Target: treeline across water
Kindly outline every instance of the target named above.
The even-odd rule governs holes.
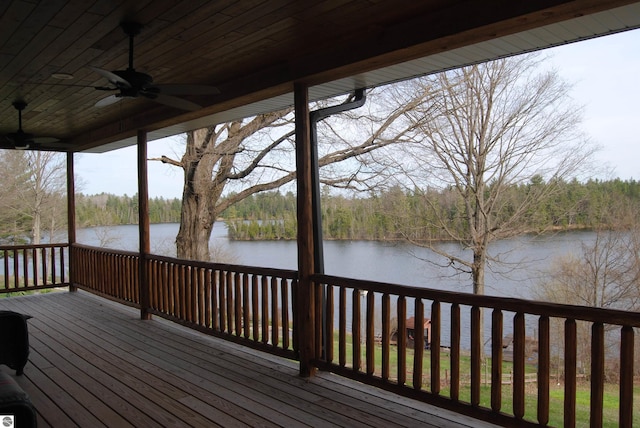
[[[94,195],[86,195],[80,194],[76,195],[76,214],[78,224],[82,227],[121,225],[138,223],[138,194],[131,196],[120,196],[104,193]],[[181,200],[177,198],[170,199],[160,198],[149,198],[149,214],[151,223],[175,223],[180,221]]]
[[[465,227],[463,202],[453,190],[416,189],[408,191],[395,187],[383,191],[350,197],[331,195],[325,188],[322,197],[323,235],[325,239],[350,240],[397,240],[407,237],[417,240],[438,240],[447,239],[437,219],[444,219],[450,228],[461,230]],[[555,183],[554,195],[543,204],[531,208],[521,215],[519,225],[523,233],[551,229],[589,229],[597,227],[625,227],[635,223],[637,214],[640,210],[640,181],[615,179],[607,181],[595,180],[584,182]],[[255,194],[227,209],[221,216],[227,224],[230,238],[238,240],[264,240],[295,239],[297,231],[296,212],[296,196],[293,192],[282,193],[275,191]],[[85,227],[103,225],[135,224],[137,220],[138,196],[79,195],[76,202],[78,222]],[[179,222],[181,201],[177,199],[154,198],[149,200],[150,223]],[[550,185],[539,180],[525,185],[515,186],[503,194],[502,209],[495,215],[506,217],[537,187]]]

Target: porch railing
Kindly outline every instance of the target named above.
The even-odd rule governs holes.
[[[555,425],[574,426],[588,417],[591,426],[602,426],[605,419],[603,401],[613,383],[620,408],[613,417],[615,425],[630,427],[638,420],[634,408],[634,381],[639,373],[640,350],[635,338],[640,327],[640,313],[483,296],[320,275],[314,275],[313,295],[315,366],[351,378],[471,416],[513,426]],[[187,261],[152,255],[146,257],[142,265],[138,253],[102,249],[74,244],[70,251],[67,245],[0,247],[4,263],[3,293],[69,285],[68,266],[72,266],[73,285],[136,307],[140,307],[140,277],[145,277],[149,303],[148,312],[210,334],[289,358],[298,359],[302,327],[295,309],[300,291],[296,271]],[[589,403],[585,414],[577,414],[578,404],[585,396]],[[559,413],[561,419],[550,419]]]
[[[148,312],[197,330],[275,354],[295,359],[298,353],[296,345],[294,312],[292,306],[296,299],[297,273],[292,271],[190,261],[154,255],[145,257],[144,268],[146,272],[149,301]],[[139,253],[109,250],[74,244],[72,250],[74,273],[74,285],[114,300],[140,308]]]
[[[73,244],[71,248],[73,285],[131,306],[140,308],[139,253],[100,248],[77,244]]]
[[[40,244],[38,245],[0,246],[0,256],[2,260],[2,276],[0,280],[0,293],[10,293],[32,291],[69,285],[68,263],[69,257],[67,244]]]
[[[191,261],[159,256],[150,256],[146,261],[149,277],[150,312],[207,333],[293,359],[297,358],[296,324],[292,307],[296,299],[297,273],[293,271]]]
[[[634,329],[640,328],[640,313],[582,307],[443,291],[318,275],[314,277],[316,283],[316,313],[323,313],[324,325],[316,323],[317,335],[328,332],[318,352],[317,366],[351,378],[476,417],[514,426],[555,424],[565,426],[576,426],[577,386],[583,377],[590,384],[590,426],[602,426],[605,378],[617,379],[619,403],[616,425],[630,427],[633,423],[634,362],[640,361],[640,354],[634,348]],[[550,385],[551,381],[562,385],[562,420],[550,421]],[[513,337],[512,349],[506,359],[505,337]],[[527,392],[531,373],[536,375],[535,391]],[[509,370],[509,382],[503,382],[504,370]],[[412,317],[414,329],[408,328],[407,319]]]

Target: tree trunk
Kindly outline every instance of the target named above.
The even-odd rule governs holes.
[[[184,186],[181,213],[180,227],[176,240],[177,257],[182,259],[206,261],[211,261],[209,242],[213,226],[218,213],[217,204],[224,186],[211,179],[212,173],[217,157],[204,155],[204,147],[211,139],[212,127],[187,133],[187,141],[185,154],[181,162],[184,173]]]
[[[485,285],[486,250],[480,249],[474,249],[472,270],[473,288],[473,293],[476,295],[484,295]],[[484,347],[485,342],[484,333],[484,309],[480,306],[480,323],[481,325],[479,333],[480,351],[480,357],[483,362],[485,358]]]
[[[176,238],[177,257],[182,259],[193,260],[210,261],[209,241],[216,216],[214,205],[216,201],[205,197],[199,197],[198,193],[191,192],[185,189],[182,202],[180,228]]]

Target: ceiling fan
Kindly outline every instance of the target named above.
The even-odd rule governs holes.
[[[22,112],[27,106],[26,102],[21,100],[17,100],[12,103],[18,112],[18,120],[19,126],[17,132],[7,134],[3,137],[7,144],[1,144],[6,148],[25,149],[32,148],[36,148],[43,144],[48,144],[58,142],[60,139],[53,137],[36,137],[32,134],[24,132],[22,128]]]
[[[124,98],[135,98],[142,96],[158,103],[185,110],[198,110],[201,106],[189,100],[176,96],[180,95],[212,95],[221,93],[216,87],[205,85],[173,84],[154,84],[151,76],[135,70],[133,66],[133,57],[134,37],[140,32],[142,25],[136,22],[125,21],[121,23],[122,30],[129,36],[129,64],[126,70],[109,71],[95,67],[89,67],[94,71],[108,80],[113,87],[98,87],[99,90],[114,90],[119,92],[99,100],[95,105],[100,108],[114,103]]]

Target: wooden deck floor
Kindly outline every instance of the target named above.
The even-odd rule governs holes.
[[[256,351],[193,331],[158,318],[148,321],[141,321],[137,310],[80,291],[75,293],[61,292],[0,299],[0,309],[16,311],[34,316],[29,322],[31,354],[23,376],[16,378],[30,396],[39,414],[39,427],[186,427],[243,426],[262,427],[333,426],[353,427],[376,426],[436,427],[489,426],[483,422],[407,399],[328,373],[322,373],[310,380],[299,378],[297,363]],[[5,365],[0,370],[13,374]]]

